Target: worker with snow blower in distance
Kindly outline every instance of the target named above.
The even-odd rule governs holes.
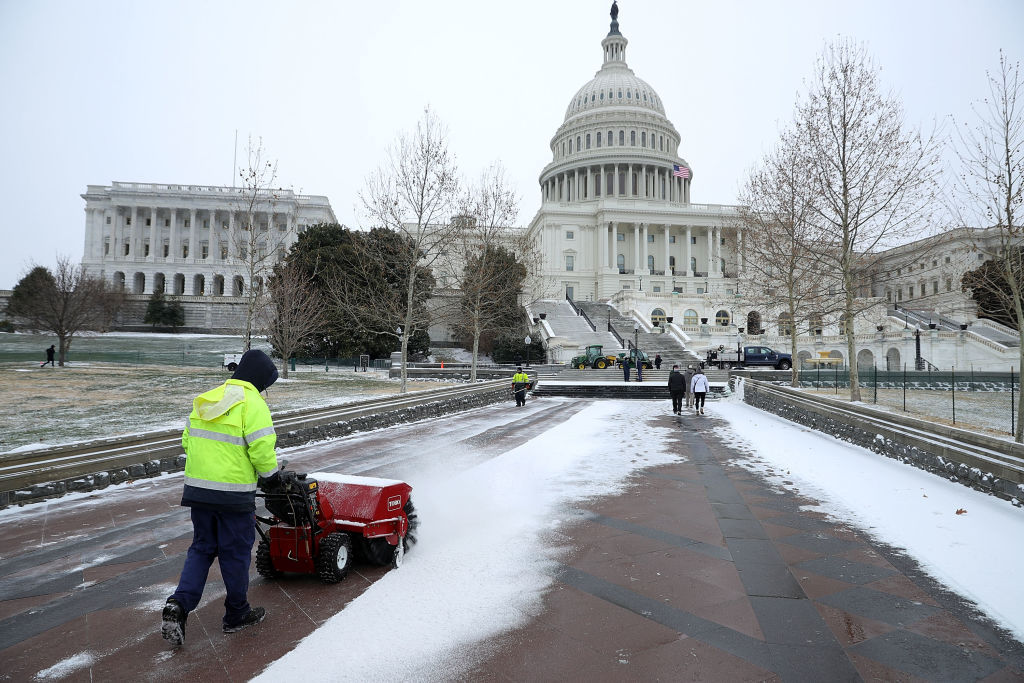
[[[525,406],[526,398],[526,392],[529,386],[529,378],[527,374],[523,372],[522,367],[518,367],[512,379],[513,385],[513,390],[517,407],[521,406]]]
[[[226,591],[223,632],[232,633],[264,620],[265,610],[261,607],[250,607],[247,598],[252,547],[255,540],[255,491],[271,488],[280,478],[275,448],[276,436],[268,406],[260,394],[276,381],[278,373],[273,361],[261,350],[249,350],[243,354],[233,376],[219,387],[202,394],[195,399],[182,438],[186,459],[182,505],[190,507],[194,534],[176,591],[166,602],[162,614],[162,636],[176,648],[183,644],[187,617],[199,604],[213,559],[218,559]]]

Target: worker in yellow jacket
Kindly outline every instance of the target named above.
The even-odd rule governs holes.
[[[517,407],[521,406],[525,406],[526,398],[526,393],[529,387],[529,378],[527,374],[523,372],[522,367],[518,367],[512,379],[513,385],[513,390]]]
[[[252,547],[255,539],[255,494],[258,486],[268,488],[279,476],[275,449],[276,437],[269,409],[261,393],[276,381],[278,374],[273,362],[263,351],[251,350],[244,353],[235,372],[224,384],[195,398],[182,438],[186,459],[182,505],[190,507],[194,533],[177,589],[164,606],[162,616],[162,635],[176,647],[183,645],[186,617],[200,602],[209,569],[214,559],[218,559],[226,591],[223,632],[231,633],[264,620],[265,610],[261,607],[250,607],[247,596]]]

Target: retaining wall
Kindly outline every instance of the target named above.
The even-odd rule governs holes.
[[[304,429],[279,432],[277,436],[277,448],[286,448],[347,435],[456,413],[511,399],[507,387],[500,387],[490,392],[440,400],[416,406],[392,410]],[[64,495],[73,492],[86,492],[105,488],[110,485],[184,470],[186,456],[182,454],[174,457],[148,461],[113,470],[99,472],[81,477],[39,484],[21,490],[0,492],[0,509],[13,505],[22,505]]]
[[[766,391],[754,383],[746,382],[743,388],[743,400],[750,405],[813,429],[865,448],[876,453],[942,476],[950,480],[1010,500],[1016,507],[1021,507],[1024,500],[1024,478],[1021,471],[977,460],[938,441],[931,441],[926,438],[910,438],[903,432],[885,429],[849,413],[832,410],[826,401],[809,405],[790,400],[784,395]],[[971,438],[987,448],[1019,457],[1024,454],[1024,446],[1006,441],[972,433]],[[918,424],[923,428],[953,439],[959,430],[910,418],[899,417],[899,421]],[[800,399],[815,400],[814,396],[802,395]],[[844,408],[856,410],[857,406],[843,405]]]

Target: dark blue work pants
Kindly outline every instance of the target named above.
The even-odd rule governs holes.
[[[226,591],[224,625],[236,626],[248,613],[250,608],[247,598],[252,547],[255,539],[255,517],[253,512],[228,512],[198,507],[191,507],[191,517],[194,531],[193,542],[189,548],[177,589],[171,597],[179,602],[187,613],[195,609],[199,604],[213,559],[217,557]]]

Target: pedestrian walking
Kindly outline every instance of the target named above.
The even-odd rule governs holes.
[[[630,380],[630,368],[631,360],[628,356],[623,359],[622,365],[624,376],[624,381],[628,383]]]
[[[522,367],[517,367],[517,370],[513,377],[512,381],[513,391],[517,407],[525,406],[526,398],[526,393],[529,386],[529,379],[528,375],[524,373]]]
[[[670,393],[673,413],[677,415],[681,414],[683,399],[686,393],[685,388],[685,378],[683,374],[679,372],[679,365],[673,365],[667,383]]]
[[[635,363],[636,367],[637,381],[641,382],[643,381],[642,377],[643,363],[642,359],[638,356]]]
[[[686,408],[693,408],[694,397],[691,389],[692,379],[695,374],[693,364],[688,365],[684,373],[685,399]]]
[[[46,360],[39,366],[43,368],[46,364],[50,364],[52,368],[55,367],[55,345],[51,344],[51,346],[45,350],[46,356]]]
[[[706,394],[709,389],[709,384],[707,379],[702,370],[698,368],[693,376],[691,384],[691,390],[694,395],[694,403],[695,409],[700,415],[704,415],[704,406]]]
[[[654,361],[655,369],[660,370],[662,363],[662,359],[659,353],[656,353]]]
[[[162,636],[175,647],[183,645],[187,616],[199,605],[212,561],[217,557],[226,593],[222,625],[224,633],[233,633],[263,620],[266,613],[263,607],[251,607],[247,600],[252,547],[255,539],[255,493],[257,489],[270,490],[280,478],[276,452],[276,435],[268,406],[260,394],[277,380],[278,374],[273,361],[261,350],[249,350],[243,354],[233,376],[219,387],[199,395],[194,401],[182,438],[186,459],[181,505],[191,508],[193,540],[188,550],[177,589],[167,600],[162,612]]]

